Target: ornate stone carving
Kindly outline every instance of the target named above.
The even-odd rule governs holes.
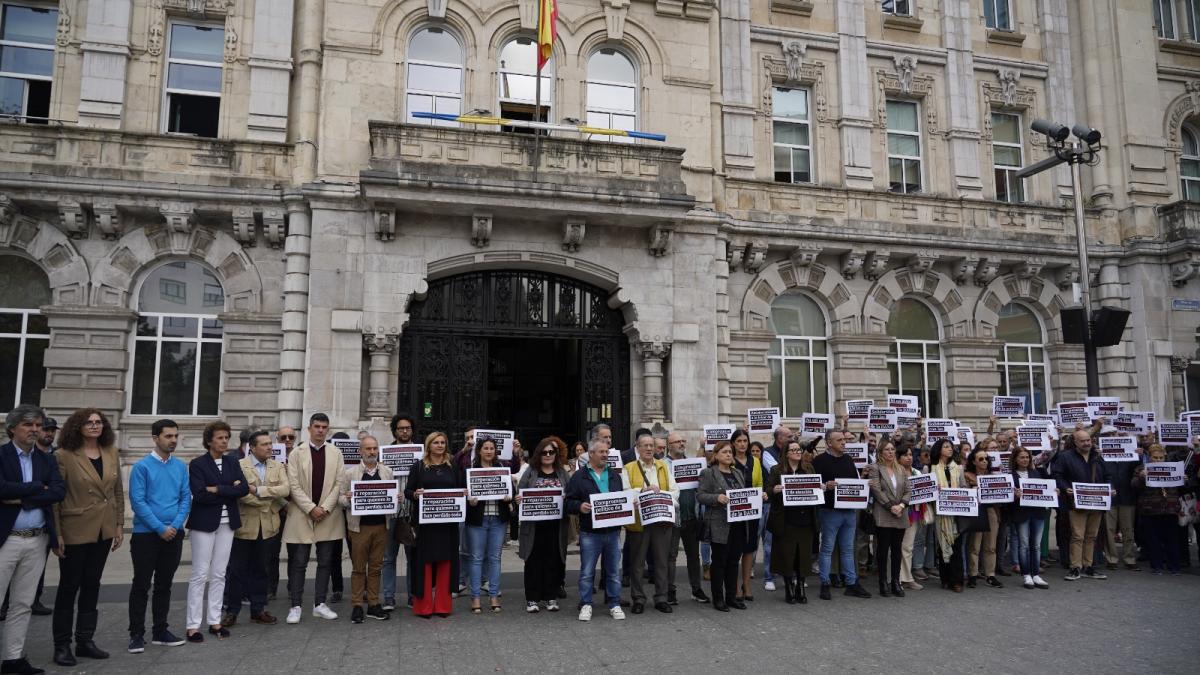
[[[120,213],[114,201],[107,199],[93,201],[92,210],[95,225],[102,238],[108,240],[114,240],[120,238],[123,234],[123,226]]]
[[[1002,100],[1006,106],[1014,106],[1016,102],[1017,86],[1021,76],[1021,72],[1014,69],[1001,69],[998,73],[998,78],[1001,90]]]
[[[444,19],[448,2],[447,0],[427,0],[427,12],[430,18],[440,19]],[[526,26],[524,18],[525,10],[523,8],[521,14],[522,16],[522,27],[529,28],[536,26],[536,16],[533,24]],[[522,8],[528,4],[534,4],[536,7],[536,3],[529,0],[522,0],[521,4]]]
[[[1182,255],[1174,256],[1169,260],[1173,285],[1177,287],[1185,285],[1189,280],[1200,277],[1200,253],[1192,251],[1182,253]]]
[[[915,73],[916,63],[915,57],[896,57],[897,61],[904,59],[912,59],[912,72],[897,70],[891,71],[876,69],[877,92],[876,103],[876,123],[879,128],[886,128],[887,120],[886,103],[889,98],[902,97],[913,99],[923,99],[933,93],[934,79],[932,75]],[[937,126],[936,106],[928,104],[925,108],[927,125],[929,133],[938,133]],[[903,73],[909,81],[900,80]],[[907,69],[907,60],[904,64]]]
[[[824,86],[825,64],[819,61],[803,61],[803,50],[799,60],[775,57],[764,54],[762,60],[764,77],[761,110],[762,114],[769,117],[773,110],[772,90],[776,85],[788,86],[806,86],[811,88],[811,93],[814,116],[818,122],[829,122],[828,104]],[[788,56],[787,49],[792,45],[802,47],[801,43],[792,42],[784,46],[784,57]]]
[[[243,246],[248,247],[253,247],[256,243],[256,228],[254,211],[252,207],[248,206],[239,206],[234,208],[232,215],[234,236],[237,241]]]
[[[660,361],[664,360],[669,356],[672,346],[670,342],[641,341],[636,344],[637,353],[645,360],[655,360]]]
[[[238,49],[239,37],[232,25],[233,21],[233,17],[231,16],[227,19],[225,31],[224,50],[223,58],[226,63],[232,63],[236,61]]]
[[[918,60],[915,56],[909,55],[898,55],[893,58],[896,79],[899,89],[899,93],[910,96],[913,92],[914,78],[916,71]]]
[[[1021,75],[1020,71],[1006,69],[1000,71],[997,76],[999,82],[995,83],[985,82],[981,83],[983,103],[987,109],[996,108],[1036,109],[1037,92],[1035,88],[1018,86]]]
[[[1170,370],[1174,373],[1183,373],[1187,371],[1191,362],[1190,358],[1183,356],[1170,356]]]
[[[954,266],[952,277],[957,285],[963,285],[971,281],[974,276],[980,260],[979,256],[968,256],[958,261]]]
[[[649,242],[649,251],[653,257],[658,257],[665,256],[669,249],[673,230],[667,225],[658,224],[651,227],[648,232]]]
[[[394,353],[398,346],[399,338],[398,334],[367,333],[362,335],[363,339],[364,349],[370,354],[376,354],[381,353],[390,355]]]
[[[195,212],[194,205],[190,203],[172,202],[160,204],[159,211],[164,219],[167,229],[173,232],[186,233],[190,232],[195,223]]]
[[[585,221],[581,219],[567,219],[564,221],[562,246],[563,250],[572,253],[578,251],[584,239],[586,231]]]
[[[395,211],[391,206],[383,204],[376,204],[374,208],[375,228],[376,230],[375,235],[378,240],[383,241],[393,241],[395,234]]]
[[[1067,290],[1071,288],[1073,284],[1078,283],[1080,278],[1079,269],[1077,265],[1072,265],[1061,267],[1056,270],[1054,276],[1054,280],[1057,287],[1061,290]]]
[[[269,246],[274,249],[278,249],[283,247],[286,236],[286,231],[285,210],[281,207],[269,207],[262,210],[262,226],[263,232]]]
[[[169,9],[181,12],[186,12],[189,16],[199,19],[209,18],[215,15],[226,15],[235,4],[235,0],[163,0],[162,5]]]
[[[793,250],[789,257],[793,268],[805,267],[811,265],[816,262],[823,249],[820,244],[813,242],[803,242]]]
[[[765,264],[767,254],[769,249],[768,244],[764,241],[756,240],[748,243],[743,264],[746,271],[755,274],[762,269]]]
[[[1021,261],[1014,269],[1015,275],[1020,279],[1031,279],[1039,274],[1045,264],[1045,258],[1032,257]]]
[[[863,277],[868,280],[875,281],[879,279],[886,271],[890,256],[889,252],[877,251],[873,251],[868,254],[863,266]]]
[[[59,13],[56,32],[56,44],[60,47],[64,47],[69,46],[72,22],[72,17],[66,6],[62,5],[59,9]]]
[[[601,0],[601,5],[604,13],[605,19],[607,38],[613,41],[618,41],[623,39],[623,35],[624,27],[630,0]]]
[[[782,48],[787,70],[787,76],[789,81],[800,81],[802,77],[804,58],[806,54],[806,45],[798,41],[790,41],[783,44]]]
[[[865,251],[856,250],[852,250],[842,255],[841,260],[841,274],[846,279],[855,279],[857,275],[862,269],[866,255]]]
[[[6,227],[11,225],[19,211],[16,205],[9,196],[0,193],[0,226]]]
[[[1000,264],[1000,259],[992,257],[986,257],[981,259],[975,274],[975,285],[981,287],[985,287],[994,280],[998,273]]]
[[[75,239],[87,238],[88,226],[86,215],[80,203],[72,200],[62,200],[57,203],[61,225],[70,238]]]
[[[493,218],[491,213],[476,213],[472,215],[472,242],[474,246],[481,248],[489,246],[493,223]]]
[[[1171,150],[1177,151],[1181,150],[1180,131],[1183,123],[1200,109],[1200,80],[1193,80],[1185,83],[1185,92],[1169,104],[1165,116],[1165,122],[1168,145]]]
[[[150,17],[150,24],[148,29],[146,50],[148,54],[155,57],[160,56],[162,52],[165,32],[165,16],[161,0],[154,0],[151,4],[149,13]]]
[[[921,250],[914,253],[909,259],[907,263],[908,268],[913,272],[919,274],[923,274],[928,271],[939,258],[938,254],[935,251]]]
[[[727,242],[727,260],[731,271],[735,270],[743,264],[745,253],[745,244],[731,242]]]

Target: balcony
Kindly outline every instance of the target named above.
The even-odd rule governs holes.
[[[1158,208],[1158,212],[1161,232],[1165,242],[1188,242],[1200,245],[1200,203],[1187,201],[1178,201]]]

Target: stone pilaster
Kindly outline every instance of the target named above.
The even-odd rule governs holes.
[[[1042,29],[1043,55],[1048,67],[1046,87],[1049,118],[1067,124],[1072,124],[1076,118],[1075,109],[1074,89],[1077,76],[1073,69],[1071,46],[1071,27],[1069,23],[1067,0],[1039,0],[1038,6],[1039,24]],[[1056,201],[1072,199],[1071,174],[1068,164],[1053,170]],[[1033,135],[1035,142],[1044,143],[1043,139]],[[1030,120],[1024,120],[1027,127]]]
[[[871,96],[873,89],[867,64],[866,13],[865,0],[838,0],[836,4],[836,23],[839,43],[838,56],[838,88],[841,107],[839,124],[841,129],[842,159],[842,172],[846,188],[873,190],[874,177],[871,164],[872,146],[872,107]]]
[[[979,145],[980,128],[973,55],[973,24],[979,13],[979,6],[971,0],[943,0],[943,29],[947,54],[947,75],[949,118],[949,152],[953,177],[952,197],[981,199],[983,190],[980,172]],[[928,101],[925,105],[936,105],[936,101]]]
[[[947,400],[942,416],[956,419],[978,431],[984,430],[991,412],[992,397],[999,394],[1002,379],[997,364],[997,359],[1004,345],[999,341],[977,338],[959,338],[942,341],[943,374]]]
[[[714,263],[714,271],[716,279],[716,317],[717,387],[718,418],[726,421],[734,414],[730,391],[730,374],[729,276],[730,268],[726,251],[730,243],[726,240],[716,240],[717,254]]]
[[[837,418],[845,414],[845,401],[855,399],[871,399],[881,404],[885,402],[889,386],[887,359],[888,348],[895,341],[891,337],[882,335],[841,334],[829,337],[828,344],[833,358],[832,375],[834,404],[831,411]]]
[[[1138,378],[1147,377],[1149,373],[1139,373],[1135,361],[1135,345],[1132,336],[1132,324],[1139,319],[1132,316],[1126,327],[1122,342],[1116,346],[1099,348],[1098,353],[1098,365],[1100,384],[1100,396],[1117,396],[1128,405],[1138,403]],[[1116,260],[1103,262],[1100,269],[1099,283],[1093,294],[1094,302],[1093,313],[1105,305],[1120,308],[1129,308],[1129,291],[1121,279],[1121,271]],[[1130,408],[1134,410],[1140,410],[1139,406]]]
[[[1053,403],[1081,400],[1086,397],[1086,372],[1084,360],[1084,351],[1081,344],[1046,344],[1046,351],[1049,363],[1049,378]]]
[[[247,137],[252,140],[286,142],[290,84],[292,67],[293,0],[256,0],[252,52],[249,60],[250,72],[250,92]]]
[[[725,171],[732,176],[752,178],[755,166],[754,145],[754,82],[750,33],[751,21],[750,0],[720,0],[720,31],[722,106]]]
[[[671,343],[663,342],[640,342],[635,345],[638,354],[642,359],[643,367],[642,371],[643,389],[642,419],[644,423],[661,422],[665,417],[663,382],[663,363],[669,355],[671,350]]]
[[[281,322],[283,339],[280,357],[280,384],[278,394],[279,424],[301,428],[304,403],[311,245],[311,213],[306,203],[297,195],[287,197],[288,223],[288,234],[285,241],[284,307]]]
[[[1186,356],[1174,356],[1170,358],[1171,390],[1172,398],[1170,406],[1167,411],[1171,419],[1177,419],[1178,414],[1188,409],[1185,382],[1186,374],[1191,362],[1190,358]]]
[[[80,125],[120,130],[122,123],[127,66],[130,55],[129,37],[132,14],[132,0],[106,0],[102,2],[88,2],[85,33],[81,46],[83,56],[78,117]]]
[[[379,417],[388,415],[391,409],[390,398],[390,363],[392,355],[396,353],[399,340],[399,334],[363,334],[363,346],[369,357],[368,368],[369,378],[366,417]]]

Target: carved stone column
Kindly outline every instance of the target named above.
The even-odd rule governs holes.
[[[390,358],[397,351],[399,334],[363,334],[364,347],[369,356],[368,374],[369,372],[367,406],[366,414],[370,417],[386,416],[390,413],[389,396],[389,388]]]
[[[1170,356],[1171,388],[1173,404],[1170,417],[1174,420],[1178,414],[1188,409],[1187,391],[1185,382],[1191,361],[1188,357],[1182,356]]]
[[[671,343],[651,342],[638,342],[636,346],[637,351],[643,360],[643,396],[642,419],[647,422],[660,421],[665,419],[665,415],[663,391],[663,362],[669,355],[671,348]]]

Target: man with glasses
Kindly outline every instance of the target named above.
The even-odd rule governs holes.
[[[821,538],[820,542],[819,565],[821,584],[820,599],[831,600],[830,581],[830,571],[835,543],[839,549],[841,569],[846,576],[845,595],[862,598],[870,598],[871,594],[860,585],[854,562],[854,546],[857,517],[857,510],[834,508],[837,479],[857,479],[859,475],[852,457],[844,453],[847,434],[836,429],[825,432],[826,451],[813,459],[814,470],[821,475],[826,489],[825,502],[820,508]]]
[[[673,529],[669,546],[668,583],[668,602],[672,605],[677,605],[676,575],[679,546],[682,541],[688,574],[693,600],[703,604],[708,603],[709,599],[702,589],[702,572],[699,547],[700,523],[699,504],[695,496],[695,490],[681,490],[679,494],[676,522],[677,526]],[[686,438],[679,433],[671,432],[667,437],[668,456],[666,460],[669,466],[675,460],[686,459]]]
[[[389,612],[395,610],[395,602],[397,578],[396,568],[400,544],[395,539],[396,522],[400,519],[409,519],[409,501],[401,498],[399,512],[396,518],[391,519],[386,543],[384,560],[382,568],[381,592],[383,596],[382,610]],[[404,413],[398,413],[391,418],[391,426],[394,445],[414,444],[415,421],[411,415]],[[412,560],[415,547],[405,546],[408,605],[412,606],[412,592],[411,585],[413,577]],[[393,477],[398,481],[400,494],[404,493],[408,475],[397,475]]]

